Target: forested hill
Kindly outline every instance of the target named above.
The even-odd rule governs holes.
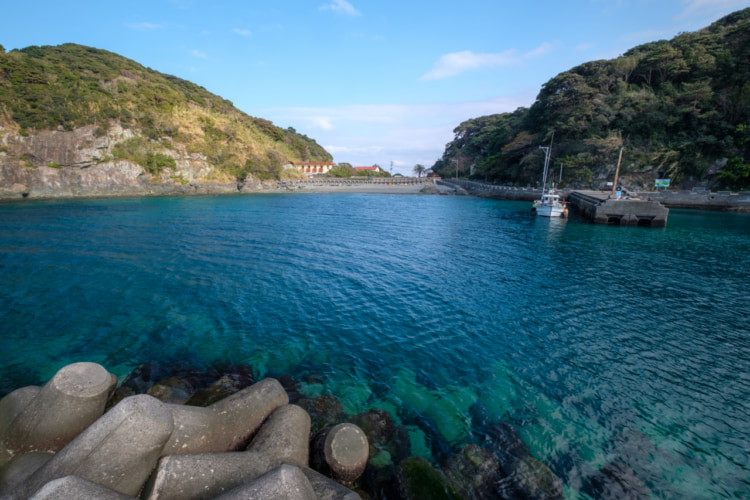
[[[191,82],[147,68],[129,59],[104,50],[72,44],[57,46],[34,46],[8,52],[0,45],[0,126],[21,136],[34,134],[47,130],[71,131],[86,126],[95,126],[97,138],[106,135],[113,126],[132,131],[131,137],[114,149],[115,157],[134,161],[142,165],[165,149],[181,146],[191,153],[199,153],[211,165],[214,175],[225,179],[240,178],[249,173],[257,173],[261,177],[273,177],[278,174],[283,163],[289,161],[330,161],[332,156],[313,140],[290,129],[282,129],[263,119],[252,117],[235,108],[232,103]]]
[[[624,145],[622,166],[627,180],[635,187],[652,186],[654,178],[670,178],[673,185],[742,188],[750,187],[750,101],[750,12],[749,8],[734,13],[697,32],[683,33],[668,41],[664,40],[635,47],[617,59],[588,62],[557,75],[544,84],[532,106],[507,113],[480,117],[461,123],[454,131],[455,137],[433,169],[445,177],[454,177],[457,167],[460,175],[468,176],[472,169],[474,177],[504,183],[533,184],[541,180],[543,161],[540,145],[547,146],[554,135],[551,161],[557,177],[559,165],[563,165],[563,183],[575,187],[596,187],[610,178],[620,150]]]

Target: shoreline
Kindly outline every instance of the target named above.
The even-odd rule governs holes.
[[[208,183],[192,182],[188,184],[157,184],[114,186],[103,189],[72,188],[54,189],[45,188],[41,189],[12,189],[0,189],[0,202],[14,202],[26,200],[42,200],[102,198],[143,197],[244,194],[323,193],[403,194],[407,195],[432,194],[451,194],[456,192],[455,187],[437,186],[431,181],[407,178],[401,182],[386,182],[367,180],[338,180],[334,179],[316,180],[285,180],[248,183]]]
[[[71,188],[53,189],[18,189],[21,187],[0,188],[0,203],[33,200],[44,201],[101,198],[150,197],[205,195],[269,194],[298,193],[320,194],[333,193],[392,194],[413,195],[467,195],[512,201],[534,201],[542,193],[537,189],[500,186],[465,180],[442,180],[436,181],[414,178],[392,179],[388,178],[368,179],[327,179],[285,180],[243,183],[203,183],[194,181],[187,184],[156,184],[115,186],[104,189]],[[668,208],[715,211],[734,213],[750,213],[750,192],[667,191],[663,192],[637,192],[641,199],[657,201]],[[565,197],[574,190],[563,189],[559,192]]]

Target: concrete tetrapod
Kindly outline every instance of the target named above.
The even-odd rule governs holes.
[[[344,423],[322,430],[313,438],[312,449],[312,468],[344,484],[348,484],[356,480],[364,472],[369,455],[369,447],[366,435],[358,426],[350,423]]]
[[[163,455],[190,453],[205,453],[234,451],[240,449],[258,429],[271,412],[280,406],[288,404],[289,400],[287,393],[277,380],[269,378],[263,380],[205,408],[176,405],[168,405],[174,417],[174,431],[164,448]]]
[[[308,413],[302,408],[296,405],[285,405],[275,409],[253,439],[247,450],[263,454],[268,457],[278,465],[283,463],[301,466],[309,466],[309,439],[311,424],[311,419]]]
[[[27,386],[15,390],[8,394],[0,400],[0,441],[2,441],[9,427],[17,417],[31,402],[38,394],[42,388],[38,386]]]
[[[308,467],[302,467],[301,469],[311,484],[319,500],[361,500],[360,495],[355,492],[318,472]]]
[[[30,500],[58,500],[62,499],[69,500],[135,500],[135,497],[125,495],[91,482],[75,476],[68,476],[51,481],[41,488]]]
[[[47,483],[66,476],[73,475],[124,494],[134,496],[139,492],[160,457],[163,448],[173,431],[173,418],[168,406],[148,395],[137,395],[126,398],[79,435],[45,464],[30,476],[28,480],[12,491],[8,499],[27,499]]]
[[[117,382],[116,378],[100,365],[87,362],[81,362],[68,365],[59,370],[53,378],[36,394],[4,429],[2,440],[3,455],[7,457],[0,465],[13,456],[34,451],[56,452],[61,449],[103,414],[107,398]]]
[[[141,494],[142,500],[204,500],[211,499],[236,487],[254,480],[277,466],[266,456],[253,452],[225,452],[220,453],[182,454],[166,456],[160,459],[156,469],[147,482]]]
[[[268,472],[252,482],[238,487],[216,498],[216,500],[246,500],[250,499],[263,500],[281,499],[290,500],[318,500],[311,484],[302,471],[296,466],[284,464]]]
[[[24,482],[37,470],[52,458],[55,454],[42,452],[32,452],[15,457],[0,469],[0,498]]]

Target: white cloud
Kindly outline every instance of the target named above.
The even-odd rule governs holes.
[[[544,42],[538,47],[526,53],[523,57],[523,59],[530,59],[542,56],[547,54],[553,49],[554,45],[548,42]]]
[[[126,27],[140,31],[146,31],[151,30],[158,29],[162,28],[162,25],[151,23],[145,22],[140,23],[126,23],[125,25]]]
[[[205,52],[197,50],[192,50],[191,53],[194,56],[203,59],[207,59],[207,55]]]
[[[375,163],[385,168],[394,162],[394,172],[408,174],[417,162],[429,167],[443,154],[445,145],[453,139],[453,129],[467,119],[485,115],[513,111],[521,106],[528,106],[533,103],[535,95],[530,88],[527,94],[477,101],[453,103],[399,104],[373,105],[357,104],[328,107],[297,107],[264,109],[255,111],[281,127],[293,126],[298,132],[311,136],[334,156],[334,161],[350,163],[354,165],[371,165]]]
[[[320,129],[328,131],[333,129],[334,127],[329,117],[321,116],[310,116],[307,120],[311,125],[314,128]]]
[[[248,37],[252,35],[251,31],[246,29],[235,28],[233,31],[238,35]]]
[[[695,16],[707,16],[716,19],[737,10],[747,7],[747,0],[683,0],[682,2],[686,6],[677,18],[680,19]]]
[[[354,16],[358,16],[362,14],[348,2],[345,0],[334,0],[327,4],[322,5],[318,8],[321,10],[331,10],[338,13]]]
[[[522,55],[518,55],[516,49],[511,49],[498,53],[475,54],[471,51],[465,51],[446,54],[440,57],[431,70],[422,76],[419,80],[427,80],[440,79],[455,76],[468,71],[486,68],[493,68],[504,67],[521,64],[525,60],[541,56],[547,53],[553,48],[553,44],[545,42],[538,47]]]

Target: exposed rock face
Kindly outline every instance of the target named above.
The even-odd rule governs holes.
[[[112,125],[102,136],[94,126],[87,126],[71,131],[38,131],[25,137],[0,126],[0,199],[12,199],[26,197],[62,197],[122,194],[128,195],[185,193],[197,191],[183,184],[206,178],[212,169],[204,155],[196,153],[188,153],[183,145],[175,144],[163,149],[163,153],[175,159],[176,169],[162,172],[157,179],[151,179],[142,167],[133,161],[113,159],[113,150],[115,145],[136,135],[133,130],[125,129],[118,125]],[[228,189],[236,191],[238,187],[231,185]]]

